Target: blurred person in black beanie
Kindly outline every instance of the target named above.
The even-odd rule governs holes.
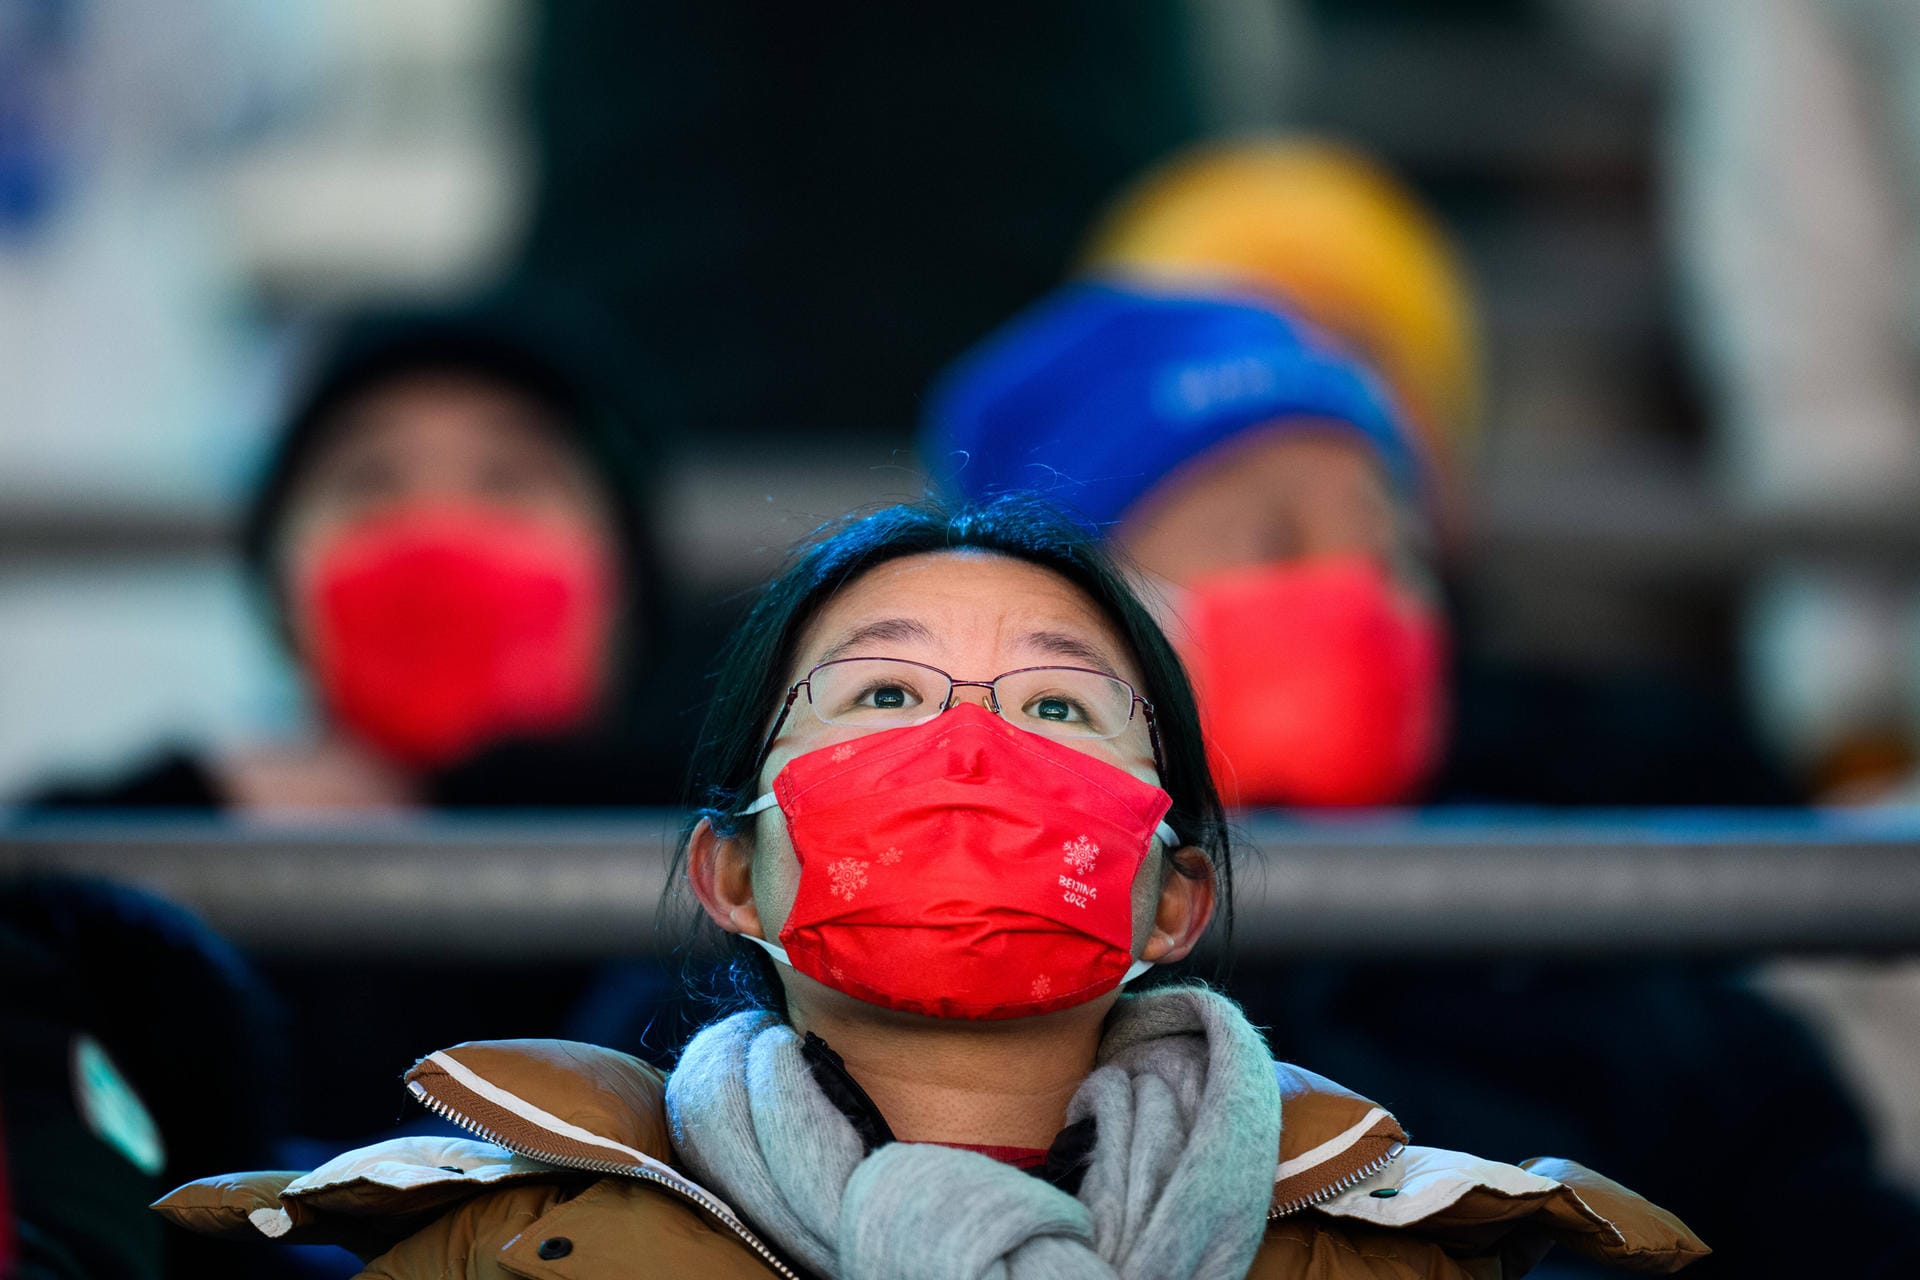
[[[239,544],[256,598],[312,695],[312,730],[296,740],[246,743],[231,751],[174,751],[107,785],[57,787],[29,804],[40,815],[105,810],[336,815],[482,809],[586,810],[676,803],[682,783],[690,683],[661,673],[678,669],[667,622],[676,612],[656,543],[652,440],[616,388],[625,345],[602,318],[567,296],[520,286],[461,306],[362,313],[339,325],[289,412],[246,511]],[[292,1011],[296,1070],[337,1083],[302,1095],[295,1133],[332,1139],[370,1113],[357,1089],[383,1098],[387,1076],[364,1067],[422,1051],[420,985],[397,989],[385,964],[348,951],[334,957],[265,957],[268,975]],[[554,1034],[592,973],[588,967],[460,963],[416,966],[414,983],[440,986],[432,1013],[511,1035]]]
[[[577,807],[663,803],[678,798],[672,708],[647,706],[650,675],[661,663],[668,597],[653,532],[648,439],[618,393],[616,340],[604,320],[559,295],[524,287],[457,307],[364,313],[344,321],[289,415],[246,513],[241,546],[256,590],[313,698],[315,731],[301,740],[212,753],[172,752],[107,785],[54,787],[29,804],[56,809],[112,807],[254,811],[516,806]]]

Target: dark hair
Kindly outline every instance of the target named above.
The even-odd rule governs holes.
[[[890,560],[930,552],[969,550],[1000,554],[1047,568],[1083,591],[1122,635],[1142,671],[1141,695],[1154,706],[1166,769],[1160,783],[1174,801],[1167,820],[1183,844],[1197,846],[1210,858],[1217,882],[1223,938],[1231,938],[1232,870],[1227,824],[1205,757],[1194,698],[1183,668],[1166,638],[1105,551],[1056,508],[1031,495],[1014,494],[952,511],[933,505],[902,505],[846,519],[796,554],[782,573],[767,585],[723,651],[688,782],[698,813],[723,836],[739,835],[743,826],[734,816],[755,798],[764,734],[788,687],[788,671],[800,633],[831,595],[869,570]],[[693,982],[709,999],[785,1010],[780,987],[765,953],[712,927],[696,911],[694,943],[687,953]],[[682,883],[691,825],[681,838],[668,879],[669,902]],[[711,982],[715,960],[731,979],[732,992]]]

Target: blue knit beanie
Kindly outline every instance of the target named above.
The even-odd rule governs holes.
[[[1059,289],[962,356],[934,385],[920,437],[921,454],[934,477],[950,495],[971,501],[1015,490],[1040,491],[1097,533],[1177,467],[1225,440],[1258,427],[1319,418],[1344,424],[1372,446],[1397,490],[1418,502],[1423,478],[1410,427],[1371,368],[1313,327],[1263,304],[1229,296],[1177,293],[1111,283],[1081,282]]]

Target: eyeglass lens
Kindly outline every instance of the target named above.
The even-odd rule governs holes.
[[[920,723],[939,713],[953,693],[953,682],[944,672],[914,663],[884,658],[856,658],[827,663],[809,676],[809,702],[817,718],[828,724],[879,729]],[[1055,738],[1113,738],[1124,732],[1131,723],[1134,693],[1128,684],[1095,672],[1061,667],[1040,667],[1003,674],[992,685],[1001,715],[1016,726]]]

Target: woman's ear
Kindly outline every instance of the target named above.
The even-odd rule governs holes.
[[[764,938],[759,913],[752,896],[752,859],[750,846],[737,837],[723,837],[716,832],[707,817],[701,817],[689,837],[686,873],[691,891],[709,917],[725,931]]]
[[[1215,908],[1215,878],[1212,863],[1202,850],[1194,846],[1183,846],[1170,855],[1174,865],[1165,876],[1158,900],[1153,927],[1142,950],[1141,958],[1158,965],[1173,964],[1185,958],[1199,942],[1210,922]]]

